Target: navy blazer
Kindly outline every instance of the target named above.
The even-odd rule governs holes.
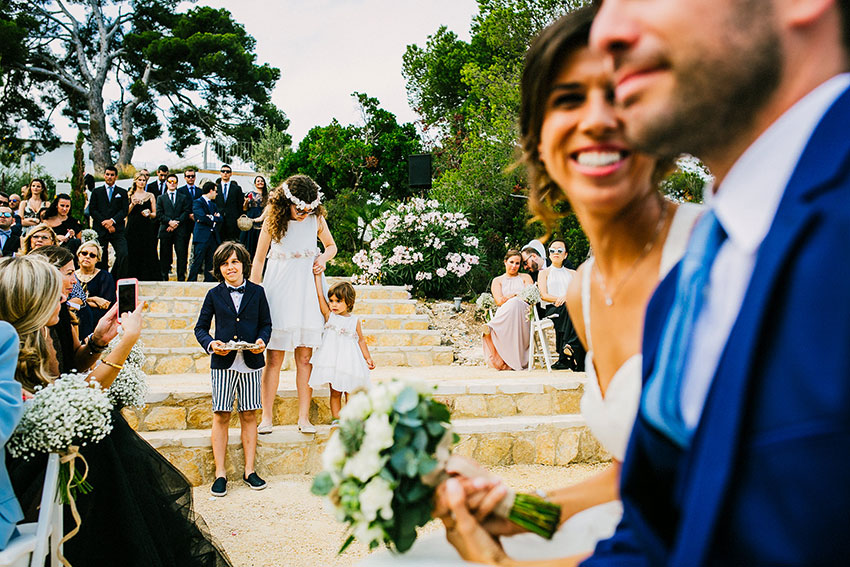
[[[193,189],[191,192],[188,185],[184,185],[179,187],[178,187],[177,191],[184,194],[189,197],[191,203],[196,199],[201,197],[201,187],[197,185],[193,185]]]
[[[23,414],[22,386],[15,379],[19,346],[19,338],[14,328],[8,322],[0,321],[0,446],[4,446],[14,431]],[[4,459],[0,464],[0,550],[5,549],[18,521],[24,520],[24,515],[13,490]]]
[[[583,565],[844,565],[850,556],[850,294],[850,138],[845,130],[850,122],[850,89],[833,104],[814,131],[787,186],[770,229],[757,255],[754,271],[741,308],[721,357],[689,450],[680,452],[639,414],[632,434],[620,478],[625,517],[612,538],[598,544],[595,555]],[[677,268],[660,285],[649,304],[644,328],[644,378],[652,373],[661,332],[674,299]]]
[[[214,202],[205,200],[202,196],[194,201],[192,210],[194,217],[193,240],[195,244],[202,244],[212,239],[216,244],[219,240],[218,233],[218,228],[220,223],[221,217]],[[213,215],[214,219],[210,219],[208,215]]]
[[[104,236],[110,233],[101,224],[104,219],[111,218],[115,221],[114,226],[117,233],[123,232],[128,211],[129,203],[127,191],[115,185],[111,202],[108,198],[105,185],[93,189],[89,204],[89,214],[92,220],[92,226],[99,236]]]
[[[238,314],[236,311],[226,284],[222,282],[208,291],[195,327],[195,336],[205,351],[209,351],[209,345],[213,340],[254,342],[261,338],[267,346],[271,335],[272,325],[269,306],[263,287],[245,280],[245,289]],[[234,351],[222,356],[212,353],[211,369],[227,369],[232,365],[236,355]],[[245,363],[249,368],[258,369],[264,366],[264,354],[255,354],[248,351],[243,351]],[[212,318],[215,318],[215,339],[209,334]]]

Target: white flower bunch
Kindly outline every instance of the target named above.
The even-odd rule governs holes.
[[[443,464],[437,457],[438,448],[446,445],[445,436],[450,435],[449,411],[446,406],[433,400],[423,383],[393,381],[378,384],[369,391],[354,393],[340,413],[340,426],[332,435],[322,456],[324,470],[314,480],[312,490],[314,494],[329,497],[339,520],[349,525],[350,535],[342,547],[341,552],[356,538],[373,548],[383,543],[389,544],[399,551],[406,551],[414,542],[417,528],[430,520],[434,482],[429,476],[440,471]]]
[[[148,390],[147,375],[142,369],[146,360],[146,356],[143,351],[144,347],[142,341],[137,341],[133,346],[116,378],[108,389],[108,396],[116,408],[131,407],[141,407],[145,405]],[[104,356],[113,350],[121,338],[117,335],[110,343],[104,352]]]
[[[97,241],[98,237],[97,232],[90,228],[81,231],[80,236],[81,243],[85,243],[91,241]]]
[[[392,285],[412,284],[415,290],[434,296],[452,296],[465,291],[464,278],[481,261],[476,253],[480,240],[473,234],[469,234],[471,224],[464,213],[452,211],[437,201],[415,198],[387,210],[370,224],[370,231],[373,236],[368,248],[357,252],[352,259],[361,272],[354,277],[358,283],[382,283]]]
[[[26,402],[23,417],[6,445],[11,456],[29,459],[41,453],[65,453],[71,445],[83,446],[101,441],[112,429],[111,414],[112,406],[107,395],[96,381],[86,382],[87,374],[64,374],[47,386],[36,391],[33,398]]]
[[[530,305],[534,305],[538,303],[541,299],[539,288],[535,285],[531,285],[526,287],[517,294],[517,298],[518,297]]]

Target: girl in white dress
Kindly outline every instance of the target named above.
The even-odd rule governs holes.
[[[252,267],[250,281],[263,285],[269,303],[272,320],[272,334],[267,348],[268,352],[262,378],[262,394],[263,416],[257,431],[262,434],[272,431],[273,409],[285,351],[294,352],[299,411],[298,428],[303,433],[316,433],[316,428],[308,421],[312,390],[309,385],[312,349],[321,345],[324,321],[315,289],[314,276],[323,274],[327,262],[336,255],[337,248],[324,217],[325,210],[321,205],[322,193],[316,182],[306,175],[293,175],[270,195]],[[324,245],[323,253],[318,246],[318,240]]]
[[[497,541],[498,536],[517,534],[519,527],[487,515],[507,492],[498,479],[451,479],[439,487],[437,514],[445,521],[447,537],[465,559],[479,563],[522,565],[575,565],[592,552],[597,542],[612,535],[623,513],[618,497],[620,468],[637,411],[641,389],[641,345],[644,311],[659,280],[681,256],[698,211],[665,200],[657,191],[657,174],[665,172],[667,165],[632,150],[624,136],[625,126],[613,107],[613,78],[602,56],[586,47],[594,11],[585,8],[563,17],[542,32],[527,53],[522,83],[521,134],[531,184],[530,207],[550,227],[557,216],[554,205],[567,198],[589,239],[595,257],[580,267],[567,292],[567,305],[578,334],[588,351],[586,360],[587,378],[581,409],[589,429],[613,457],[611,466],[584,482],[549,492],[546,497],[562,506],[562,526],[551,543],[526,533]]]
[[[330,387],[330,408],[334,421],[338,420],[341,407],[342,393],[348,394],[359,388],[369,389],[369,371],[375,368],[358,318],[352,316],[356,295],[354,287],[349,282],[341,282],[334,285],[328,290],[326,300],[321,278],[318,274],[315,279],[319,304],[325,321],[322,344],[312,357],[312,371],[309,384],[313,389],[328,383]]]

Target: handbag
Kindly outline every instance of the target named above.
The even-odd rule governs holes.
[[[253,219],[249,218],[246,214],[244,214],[237,218],[237,227],[242,231],[249,231],[254,227]]]

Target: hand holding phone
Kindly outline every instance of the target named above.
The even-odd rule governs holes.
[[[120,279],[117,283],[118,313],[118,320],[120,321],[123,314],[135,312],[138,301],[138,280],[135,278]]]

